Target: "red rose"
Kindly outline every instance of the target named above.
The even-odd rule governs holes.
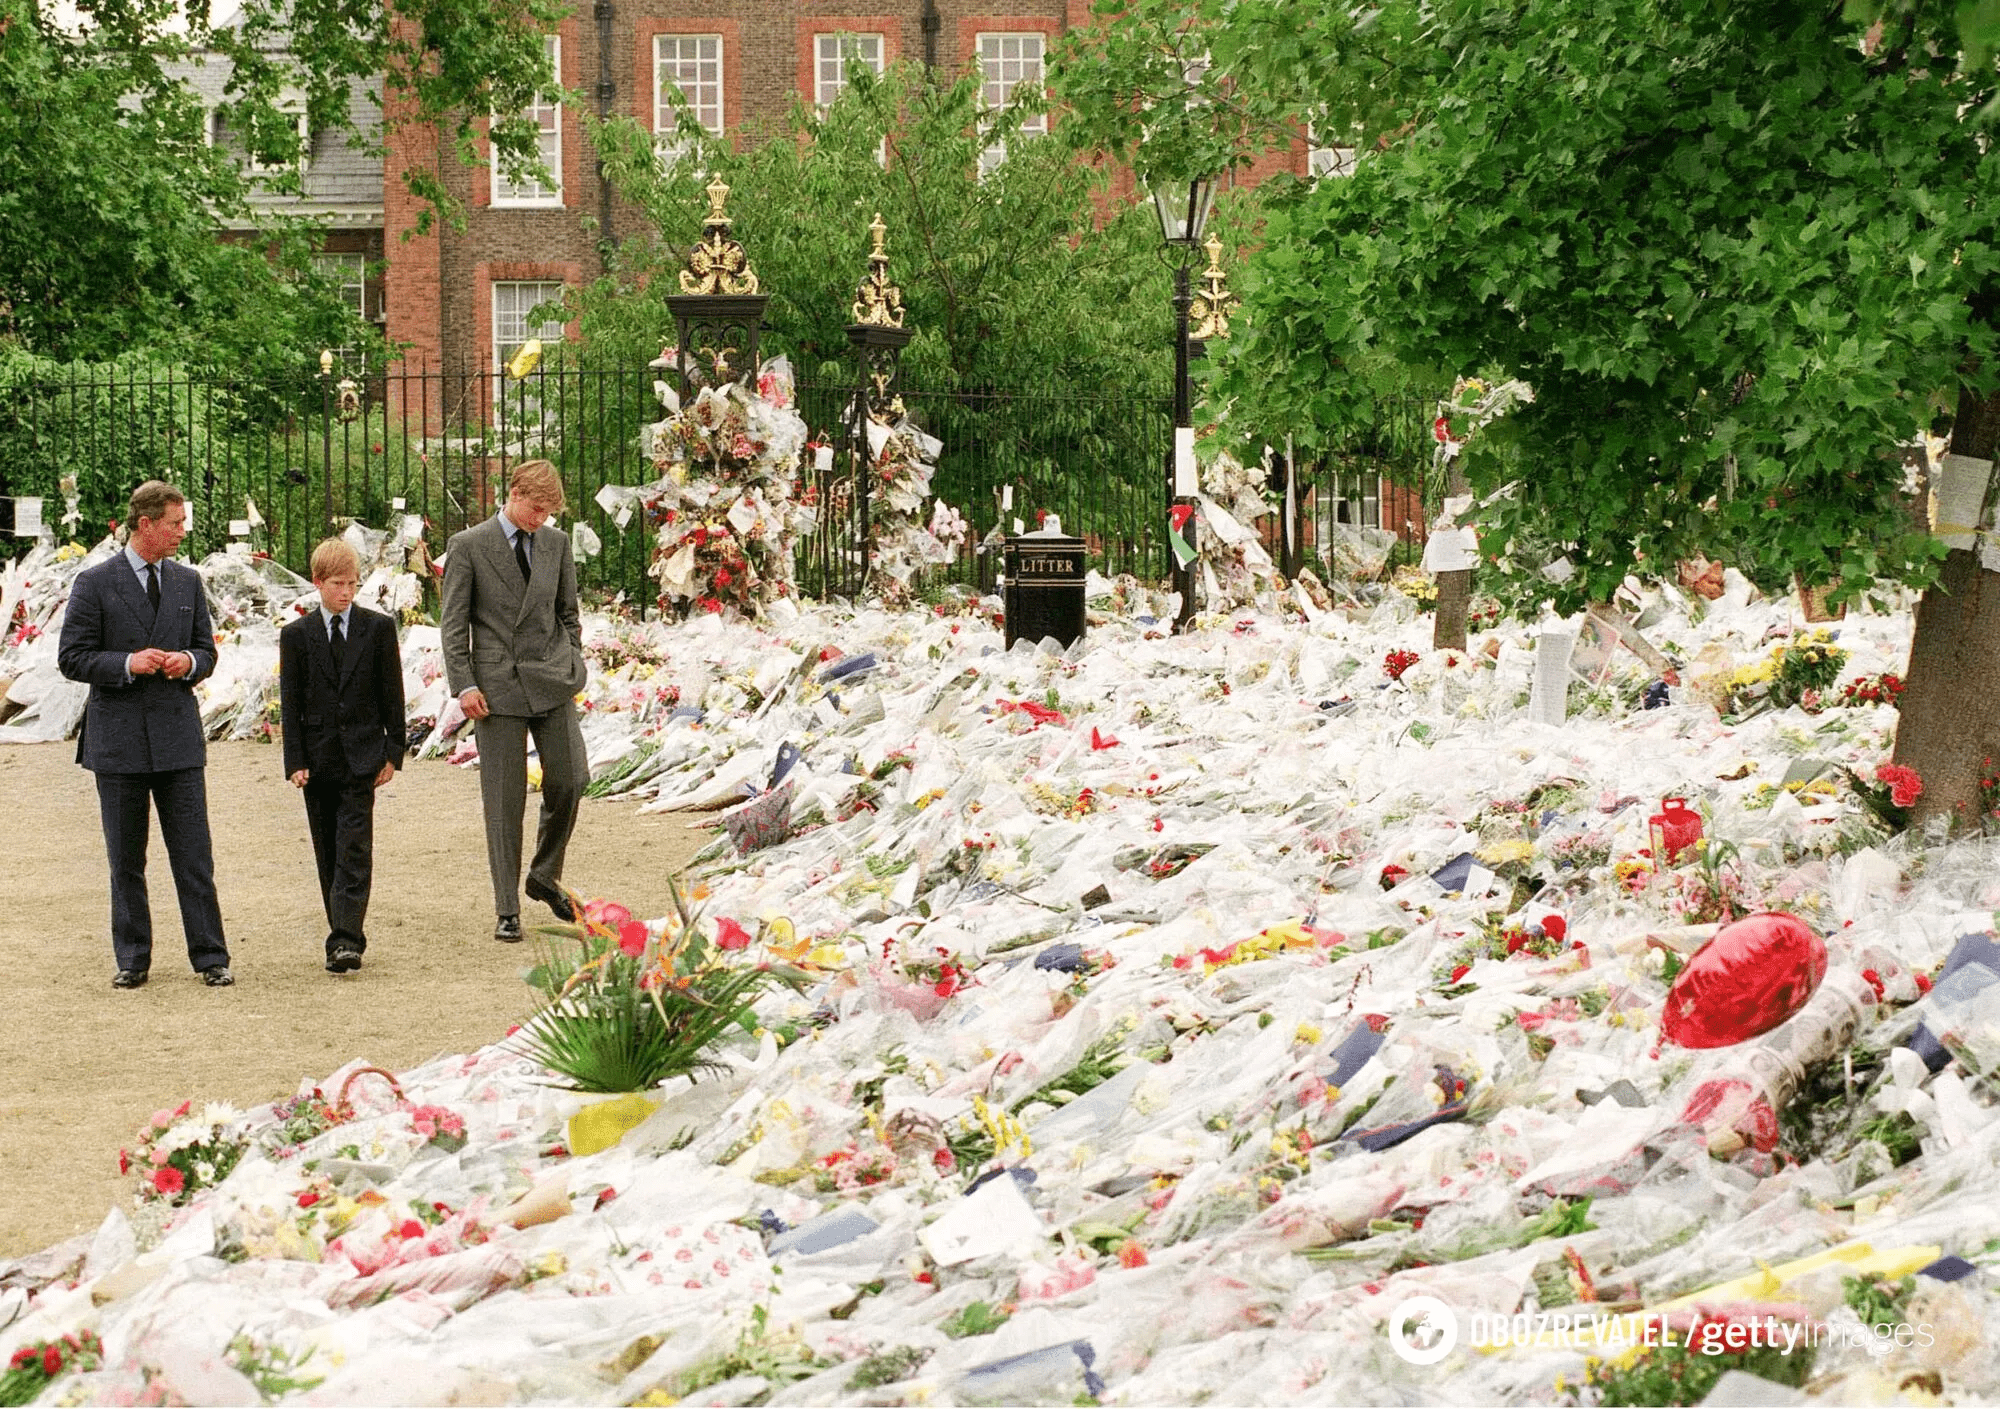
[[[185,1177],[179,1169],[171,1165],[166,1165],[155,1169],[150,1180],[156,1192],[165,1195],[179,1194],[185,1188]]]
[[[403,1222],[397,1230],[397,1235],[404,1239],[423,1239],[425,1232],[424,1225],[417,1219],[408,1219]]]
[[[1544,935],[1551,940],[1560,941],[1566,937],[1566,922],[1561,915],[1553,914],[1542,918],[1541,927]]]
[[[1451,973],[1449,983],[1454,984],[1458,983],[1468,972],[1471,966],[1467,964],[1460,964],[1454,968]]]
[[[301,1208],[310,1208],[317,1204],[322,1197],[316,1190],[308,1189],[301,1192],[297,1197],[297,1206]]]
[[[22,1347],[14,1352],[10,1361],[10,1368],[19,1369],[33,1362],[37,1357],[36,1351],[31,1347]]]

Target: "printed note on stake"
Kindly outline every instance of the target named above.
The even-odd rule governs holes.
[[[1194,431],[1192,427],[1175,427],[1175,455],[1174,492],[1177,497],[1193,496],[1199,490],[1198,475],[1194,447]]]
[[[14,499],[15,535],[21,537],[38,537],[43,530],[42,510],[43,500],[39,497],[19,497]]]
[[[1936,494],[1933,530],[1949,549],[1970,549],[1974,547],[1994,461],[1947,453],[1940,460]]]
[[[1570,657],[1576,642],[1576,633],[1561,629],[1548,629],[1539,634],[1528,715],[1534,722],[1562,725],[1567,718],[1567,694],[1570,677]]]

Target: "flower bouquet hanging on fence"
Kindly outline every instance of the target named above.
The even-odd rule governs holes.
[[[871,474],[869,528],[871,568],[867,592],[888,606],[904,606],[910,601],[912,580],[921,569],[949,564],[967,537],[968,523],[957,510],[940,499],[932,502],[927,518],[924,508],[942,444],[904,417],[886,425],[871,418],[865,421]]]
[[[1247,467],[1229,451],[1221,451],[1200,469],[1200,494],[1196,500],[1203,530],[1199,536],[1198,557],[1206,603],[1212,611],[1230,611],[1256,603],[1260,592],[1276,587],[1276,568],[1262,543],[1257,521],[1272,512],[1263,492],[1269,476],[1265,466]]]
[[[797,408],[790,365],[780,357],[764,364],[753,387],[735,381],[702,386],[686,406],[665,380],[654,384],[669,417],[642,431],[642,449],[662,477],[640,494],[657,541],[649,574],[660,582],[660,608],[719,612],[728,607],[750,616],[771,601],[794,594],[793,544],[816,520],[799,480],[807,427]],[[674,366],[677,353],[670,348],[653,366]]]

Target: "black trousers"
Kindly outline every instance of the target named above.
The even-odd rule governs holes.
[[[314,770],[303,791],[328,929],[325,945],[329,958],[337,944],[365,952],[367,945],[364,926],[372,885],[372,824],[375,796],[372,774],[339,776],[323,781],[321,771]]]
[[[199,972],[230,963],[213,877],[212,843],[206,809],[205,772],[200,768],[150,773],[96,773],[101,815],[110,866],[113,948],[118,969],[145,972],[150,968],[153,938],[146,873],[150,810],[157,809],[177,895],[190,963]]]

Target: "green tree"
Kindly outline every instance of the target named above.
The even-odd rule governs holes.
[[[1875,28],[1836,9],[1719,0],[1390,3],[1361,13],[1327,0],[1141,0],[1126,20],[1144,57],[1176,23],[1198,29],[1212,61],[1172,128],[1222,136],[1309,116],[1372,149],[1351,179],[1323,182],[1276,204],[1245,284],[1245,326],[1227,350],[1216,389],[1268,423],[1322,436],[1353,416],[1359,391],[1343,368],[1369,354],[1522,377],[1537,398],[1488,431],[1463,459],[1473,489],[1503,495],[1482,516],[1482,545],[1520,596],[1570,609],[1608,597],[1624,577],[1700,551],[1725,552],[1762,580],[1836,584],[1850,598],[1884,578],[1931,583],[1920,612],[1897,755],[1928,779],[1927,811],[1973,801],[1980,758],[2000,751],[2000,712],[1963,706],[2000,688],[2000,601],[1974,559],[1910,527],[1897,448],[1942,415],[1954,415],[1954,450],[1989,459],[2000,422],[1992,404],[1995,157],[1974,118],[1994,97],[1994,66],[1961,67],[1955,7],[1911,2]],[[1143,146],[1149,109],[1130,102],[1134,73],[1101,46],[1075,74],[1079,112],[1099,130]],[[1575,571],[1558,585],[1540,571],[1559,556]]]
[[[243,367],[276,342],[295,360],[300,349],[355,341],[355,329],[339,325],[337,298],[305,270],[301,226],[273,224],[269,242],[219,243],[219,218],[248,214],[248,176],[231,150],[207,141],[207,114],[176,68],[202,49],[218,54],[232,71],[220,116],[253,156],[294,174],[258,178],[278,189],[298,189],[299,130],[286,95],[302,93],[313,129],[352,132],[348,84],[357,78],[381,89],[385,121],[354,135],[365,143],[404,123],[438,124],[469,152],[475,114],[520,110],[536,90],[553,86],[542,39],[562,10],[550,0],[406,0],[386,6],[352,6],[336,0],[248,0],[222,23],[207,4],[162,0],[86,0],[72,9],[30,0],[0,1],[0,228],[0,328],[36,354],[65,360],[108,357],[138,348]],[[532,161],[534,135],[502,122],[495,143]],[[400,172],[420,195],[443,199],[435,168]]]
[[[1172,285],[1151,206],[1112,201],[1101,165],[1067,141],[1060,120],[1046,136],[1032,132],[1043,100],[1024,91],[1003,109],[985,110],[977,73],[938,83],[916,65],[894,65],[880,77],[857,65],[849,89],[823,113],[801,102],[783,123],[749,134],[740,148],[716,141],[663,168],[643,127],[621,118],[593,131],[615,184],[648,213],[657,231],[624,244],[612,276],[584,290],[579,304],[585,356],[610,365],[642,365],[675,339],[665,300],[708,207],[703,188],[713,171],[730,184],[729,213],[770,300],[765,349],[788,353],[803,379],[823,386],[852,384],[857,373],[845,330],[870,246],[868,226],[878,212],[914,339],[903,355],[905,385],[924,393],[922,421],[947,447],[936,486],[985,529],[998,511],[983,491],[1012,482],[1030,507],[1057,509],[1074,528],[1087,501],[1105,515],[1089,527],[1128,563],[1163,551],[1164,423],[1172,370]],[[1227,236],[1250,219],[1249,202],[1234,200],[1216,218]],[[957,459],[953,448],[978,443],[987,455],[976,466]],[[830,415],[807,409],[815,430],[831,430]]]
[[[849,308],[866,263],[870,219],[879,212],[888,228],[888,251],[917,337],[905,354],[906,374],[918,385],[938,390],[1037,384],[1059,377],[1084,389],[1160,389],[1171,365],[1170,280],[1153,252],[1160,238],[1149,208],[1109,205],[1102,172],[1055,133],[1045,137],[1023,134],[1044,105],[1024,92],[1004,109],[983,110],[977,75],[933,84],[918,65],[901,64],[878,76],[857,65],[847,92],[823,114],[800,102],[781,126],[749,134],[740,151],[713,140],[687,159],[661,169],[649,133],[631,119],[616,119],[597,131],[613,180],[653,221],[658,234],[631,241],[621,250],[617,277],[590,290],[582,308],[585,340],[618,356],[655,355],[673,327],[658,293],[699,233],[710,171],[732,184],[729,214],[773,301],[767,318],[804,375],[833,375],[846,364]],[[981,153],[1002,150],[1006,156],[981,171]]]

